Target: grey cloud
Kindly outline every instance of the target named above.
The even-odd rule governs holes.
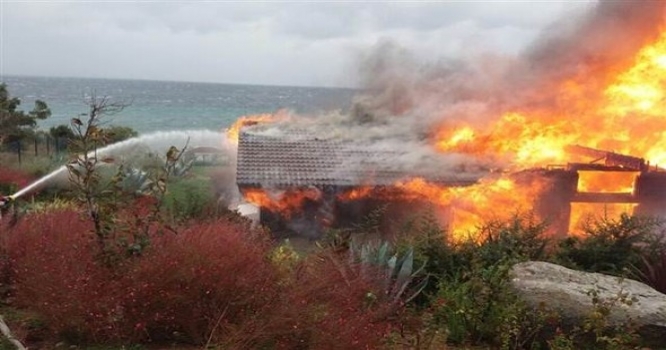
[[[431,31],[450,26],[463,21],[472,21],[486,28],[504,26],[508,23],[518,27],[539,27],[554,20],[561,14],[579,9],[585,3],[557,2],[542,2],[536,3],[491,1],[487,2],[397,3],[317,3],[293,4],[281,7],[274,21],[276,30],[305,38],[320,39],[328,39],[351,35],[360,31],[380,31],[398,29],[409,29],[415,31]]]
[[[318,3],[170,2],[122,2],[59,1],[55,2],[7,2],[2,5],[3,43],[2,64],[5,74],[60,75],[150,79],[196,80],[263,84],[350,85],[357,80],[357,74],[351,67],[354,54],[387,37],[408,48],[418,57],[456,56],[472,49],[515,52],[536,32],[546,14],[534,14],[532,5],[480,5],[476,3]],[[551,12],[567,5],[544,5]]]

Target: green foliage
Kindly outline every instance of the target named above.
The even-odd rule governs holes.
[[[129,127],[123,126],[110,126],[108,127],[100,128],[96,131],[99,133],[96,142],[100,143],[98,146],[110,144],[126,140],[138,136],[138,132]],[[66,147],[70,142],[77,139],[77,135],[75,131],[77,123],[72,126],[63,124],[49,128],[49,135],[57,140],[64,140],[65,144],[61,145]],[[101,111],[104,113],[109,113],[106,111]],[[113,114],[118,111],[112,111]]]
[[[75,209],[77,204],[69,200],[60,198],[56,198],[49,201],[40,201],[28,204],[26,210],[29,213],[35,214],[42,213]]]
[[[52,158],[42,157],[35,157],[22,161],[20,168],[26,172],[37,178],[44,176],[61,166],[64,160],[56,157]]]
[[[582,237],[578,236],[569,237],[561,242],[555,257],[555,261],[565,266],[585,271],[604,273],[619,276],[625,276],[642,263],[642,256],[649,256],[659,251],[663,251],[664,245],[657,239],[655,234],[662,224],[658,219],[639,217],[622,214],[619,219],[600,218],[587,222],[583,228],[585,233]]]
[[[71,126],[75,136],[70,142],[70,147],[75,152],[75,158],[67,164],[70,176],[70,182],[78,199],[85,207],[94,226],[94,232],[101,256],[106,263],[110,264],[119,258],[119,249],[130,255],[139,254],[149,244],[150,230],[173,229],[168,225],[161,225],[156,229],[155,223],[163,224],[161,209],[167,190],[166,186],[170,176],[179,169],[178,164],[183,151],[173,146],[169,149],[161,166],[155,168],[148,181],[142,180],[138,188],[129,193],[123,190],[139,181],[124,181],[127,174],[122,163],[113,176],[104,177],[103,164],[116,163],[115,159],[98,155],[98,147],[108,144],[112,137],[108,132],[100,127],[101,120],[104,116],[122,111],[127,105],[112,102],[106,97],[99,98],[93,95],[89,100],[89,113],[80,115],[86,119],[72,118]],[[133,200],[137,190],[148,192],[155,200],[142,202],[150,205],[150,209],[143,207],[141,212],[130,215],[132,222],[123,222],[118,215],[122,210],[124,204]]]
[[[421,293],[427,284],[427,277],[421,276],[426,264],[421,264],[418,268],[414,268],[414,253],[412,248],[408,249],[404,254],[392,253],[388,242],[384,242],[380,245],[364,244],[359,247],[352,244],[350,248],[350,252],[353,257],[361,263],[362,273],[368,273],[367,267],[372,268],[373,273],[377,267],[385,278],[383,284],[385,294],[394,302],[408,302],[412,300]],[[414,281],[419,281],[414,285]]]
[[[110,143],[114,143],[122,141],[138,136],[138,132],[133,129],[129,127],[123,126],[110,126],[103,129],[107,136],[106,142],[110,144]]]
[[[630,320],[622,324],[612,324],[610,315],[613,311],[624,306],[630,306],[638,300],[634,297],[630,297],[627,292],[621,291],[616,295],[608,298],[603,298],[597,286],[586,293],[591,298],[592,309],[579,324],[567,333],[558,330],[555,335],[548,343],[551,349],[564,350],[584,348],[589,349],[605,349],[609,350],[632,349],[640,348],[640,338],[635,327]]]
[[[46,103],[40,100],[36,100],[34,107],[30,112],[26,112],[19,110],[21,102],[18,98],[10,96],[6,86],[4,83],[0,85],[0,144],[22,138],[28,135],[32,135],[38,120],[42,120],[47,118],[52,114]]]
[[[109,159],[100,159],[97,154],[97,148],[105,143],[105,134],[99,127],[100,120],[105,114],[120,111],[124,107],[110,103],[106,98],[98,99],[94,97],[89,101],[90,113],[81,115],[87,117],[85,124],[80,118],[73,118],[71,123],[75,138],[70,141],[70,145],[77,154],[74,159],[67,164],[70,177],[70,182],[73,187],[79,201],[86,206],[89,216],[94,225],[94,230],[97,241],[103,255],[107,254],[109,249],[108,241],[113,233],[113,224],[118,207],[118,196],[121,194],[113,189],[121,179],[115,176],[111,182],[103,182],[102,177],[97,168],[99,164],[113,161]]]
[[[589,348],[612,349],[627,349],[636,345],[637,338],[631,324],[616,326],[609,324],[610,310],[634,302],[623,294],[605,301],[592,291],[593,310],[577,328],[564,332],[558,328],[561,323],[558,313],[544,305],[534,308],[530,307],[513,292],[509,279],[509,271],[515,263],[528,260],[550,260],[573,256],[578,258],[591,249],[605,253],[595,255],[599,266],[622,266],[628,269],[639,256],[653,256],[655,251],[664,251],[661,242],[654,239],[653,233],[659,222],[650,219],[623,217],[616,221],[604,220],[588,227],[587,238],[576,238],[576,254],[561,249],[575,238],[570,238],[560,245],[553,245],[544,235],[547,227],[529,216],[517,216],[508,222],[491,221],[475,232],[476,239],[457,243],[445,240],[446,234],[432,218],[425,217],[410,223],[407,227],[413,235],[405,241],[414,246],[415,260],[424,261],[427,274],[438,283],[426,291],[428,299],[419,304],[425,317],[424,326],[432,334],[432,330],[445,332],[448,343],[464,345],[477,344],[505,349],[536,349],[541,348],[566,349]],[[420,338],[426,334],[416,332]]]
[[[516,215],[507,222],[497,221],[491,221],[481,228],[479,233],[478,239],[482,241],[475,249],[475,258],[480,260],[483,266],[490,266],[498,262],[510,262],[512,263],[531,260],[540,260],[546,257],[549,240],[544,236],[547,226],[544,222],[540,222],[530,215]]]
[[[666,293],[666,249],[651,254],[647,254],[641,257],[642,261],[636,270],[636,273],[642,281],[662,293]]]
[[[436,307],[435,316],[437,321],[444,326],[448,333],[449,341],[460,344],[467,343],[486,343],[498,345],[503,342],[502,336],[510,336],[506,327],[510,325],[509,320],[521,320],[529,315],[529,310],[510,289],[508,282],[508,272],[511,266],[507,264],[498,264],[493,266],[483,267],[475,265],[459,279],[441,283],[433,303]],[[511,331],[516,335],[531,333],[520,329],[527,324],[518,321],[519,326]],[[526,342],[525,338],[514,342]]]
[[[280,244],[271,251],[269,255],[269,259],[275,264],[279,271],[285,272],[291,272],[301,258],[297,251],[287,239]]]
[[[210,184],[206,181],[196,178],[180,178],[169,183],[169,188],[164,197],[164,209],[169,217],[177,221],[195,218],[202,218],[208,213],[215,212],[217,206],[213,191],[211,191]]]
[[[414,246],[415,260],[424,263],[426,272],[437,283],[426,290],[427,300],[421,300],[418,304],[432,314],[433,322],[446,332],[448,341],[457,344],[487,344],[508,349],[529,348],[537,339],[545,324],[555,317],[554,313],[546,309],[532,310],[510,289],[508,272],[515,262],[543,259],[547,257],[548,240],[543,236],[547,226],[528,215],[516,216],[508,222],[492,221],[481,227],[475,235],[476,239],[459,242],[447,241],[446,234],[433,217],[428,215],[408,222],[403,231],[407,231],[407,236],[401,244]]]
[[[2,337],[1,339],[0,337],[0,350],[12,350],[16,349],[16,346],[11,343],[6,337]]]
[[[75,136],[74,132],[70,126],[65,124],[62,124],[57,126],[49,128],[49,135],[53,137],[54,138],[64,138],[68,140],[72,140]]]

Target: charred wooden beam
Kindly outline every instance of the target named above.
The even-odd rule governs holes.
[[[603,164],[585,163],[567,163],[567,170],[576,171],[597,171],[620,172],[634,172],[639,171],[635,169],[619,166],[611,166]]]
[[[609,193],[587,192],[580,192],[575,194],[570,202],[577,203],[638,203],[640,200],[631,193]]]
[[[643,158],[634,157],[608,151],[600,150],[588,147],[577,145],[573,145],[566,148],[567,152],[584,156],[590,157],[595,159],[595,162],[603,160],[604,165],[611,167],[621,167],[631,171],[648,171],[648,166]]]

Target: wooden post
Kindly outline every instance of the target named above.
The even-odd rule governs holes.
[[[50,154],[50,136],[48,135],[45,136],[46,146],[46,155],[49,156]]]
[[[21,144],[20,140],[17,140],[16,142],[17,146],[17,150],[18,158],[19,165],[21,165]]]
[[[38,139],[39,138],[35,137],[34,142],[34,147],[35,157],[39,156],[38,155]]]

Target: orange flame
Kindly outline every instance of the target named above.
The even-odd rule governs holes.
[[[666,120],[666,32],[655,41],[639,51],[630,66],[618,73],[617,66],[605,72],[595,69],[593,82],[605,82],[606,86],[590,92],[585,74],[579,74],[541,92],[553,97],[554,107],[525,107],[507,111],[499,111],[495,119],[482,125],[449,121],[445,124],[437,125],[432,135],[433,146],[440,152],[465,154],[509,164],[506,170],[512,171],[567,163],[573,157],[565,151],[567,146],[576,144],[649,159],[653,165],[666,163],[666,132],[662,130]],[[533,181],[528,184],[519,183],[507,175],[485,179],[470,187],[447,188],[417,178],[396,183],[399,194],[362,187],[338,196],[340,200],[354,200],[372,196],[397,196],[401,199],[428,201],[438,206],[448,207],[451,212],[450,230],[456,239],[461,239],[490,218],[500,218],[533,208],[535,201],[548,185],[541,181]],[[636,173],[604,174],[589,174],[581,172],[577,190],[591,192],[631,192]],[[308,198],[315,198],[299,192],[293,193],[280,198],[270,198],[266,193],[249,191],[246,196],[251,202],[273,210],[293,212]],[[610,216],[633,209],[633,204],[576,204],[572,205],[571,230],[575,230],[587,212]],[[237,139],[240,127],[264,121],[275,121],[273,114],[241,118],[228,130],[230,139]]]
[[[556,96],[564,94],[567,110],[561,107],[556,110],[526,110],[509,112],[502,115],[494,122],[484,126],[464,125],[441,125],[434,135],[436,148],[444,152],[456,152],[494,157],[502,159],[510,159],[518,169],[564,162],[568,159],[564,148],[574,143],[636,156],[645,157],[655,163],[663,163],[666,159],[666,133],[662,132],[666,111],[666,45],[666,31],[657,41],[639,51],[635,58],[633,66],[609,79],[610,83],[598,96],[597,100],[590,100],[588,96],[578,96],[578,82],[573,80],[564,81],[552,94]]]
[[[428,202],[438,207],[447,209],[449,213],[450,238],[455,241],[459,241],[469,237],[484,222],[491,219],[506,219],[510,216],[519,212],[528,210],[533,204],[537,194],[541,189],[541,185],[537,184],[530,187],[522,187],[517,185],[514,179],[504,176],[498,178],[486,179],[475,185],[467,187],[448,187],[428,182],[421,178],[415,178],[395,183],[392,188],[374,189],[370,187],[360,187],[338,195],[338,199],[344,201],[351,201],[370,197],[385,200],[417,201]],[[506,208],[512,208],[517,212],[508,212]]]
[[[268,210],[279,213],[288,218],[302,211],[304,203],[308,200],[314,201],[318,201],[322,195],[320,191],[316,189],[308,189],[290,190],[272,194],[261,189],[243,189],[243,197],[249,202],[255,205]]]
[[[590,219],[607,218],[619,218],[622,213],[632,213],[637,204],[633,203],[572,203],[572,208],[569,226],[569,232],[574,235],[580,235],[583,233],[584,225],[586,225]]]
[[[635,172],[579,172],[578,191],[581,192],[615,193],[632,193],[635,179],[638,174]]]
[[[485,179],[475,185],[467,187],[445,187],[430,183],[418,178],[405,182],[396,185],[408,193],[429,201],[438,206],[448,207],[451,212],[451,219],[449,223],[452,239],[459,240],[468,238],[482,223],[492,219],[506,219],[517,212],[527,210],[532,207],[537,194],[541,189],[540,184],[532,187],[519,187],[514,180],[506,176],[501,176],[495,179]]]
[[[274,114],[261,114],[242,116],[237,119],[232,125],[225,130],[226,135],[228,139],[237,144],[241,128],[254,125],[261,124],[271,123],[288,120],[287,114],[283,112],[279,112]]]
[[[571,157],[565,150],[568,145],[579,144],[639,157],[646,157],[653,164],[663,164],[666,160],[666,132],[662,131],[666,119],[666,31],[656,41],[646,46],[637,53],[631,67],[619,73],[607,72],[607,77],[596,80],[610,83],[595,94],[583,95],[585,76],[579,76],[561,83],[551,94],[566,106],[551,110],[529,109],[511,111],[500,115],[496,121],[485,125],[451,124],[441,125],[434,134],[434,145],[440,152],[457,152],[502,161],[507,161],[511,164],[508,171],[566,163]],[[580,172],[579,191],[631,193],[636,173],[592,174]],[[470,208],[515,208],[514,203],[503,203],[504,198],[512,196],[516,188],[500,183],[506,179],[501,179],[494,183],[485,183],[472,187],[476,189],[485,187],[479,197],[465,196]],[[634,208],[633,204],[602,205],[576,204],[572,206],[571,221],[572,229],[590,212],[611,217]],[[503,198],[492,196],[494,188],[504,187],[506,191]],[[538,191],[528,191],[538,197]]]
[[[346,192],[342,193],[337,196],[337,199],[343,201],[351,201],[369,197],[376,194],[373,187],[367,186],[360,187],[354,188]]]

